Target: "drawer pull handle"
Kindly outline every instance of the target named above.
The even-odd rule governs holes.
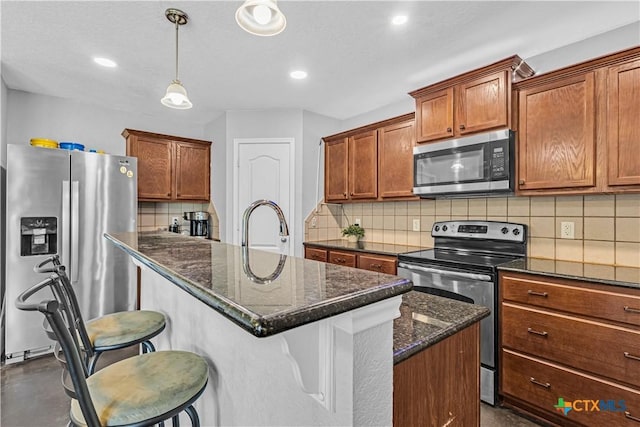
[[[638,417],[632,416],[630,412],[626,411],[624,413],[625,417],[631,420],[638,422],[640,422],[640,418]]]
[[[551,384],[547,382],[548,383],[544,383],[537,381],[534,377],[530,377],[530,382],[546,389],[550,389],[551,388]]]
[[[548,332],[544,331],[538,331],[531,328],[528,328],[528,333],[539,335],[545,337],[549,336],[548,335]]]
[[[624,357],[634,360],[640,361],[640,356],[636,356],[631,354],[628,352],[624,352]]]
[[[640,315],[640,309],[634,308],[628,306],[624,306],[624,311],[626,312],[635,313],[639,313]]]
[[[548,295],[548,293],[546,292],[538,292],[531,290],[529,290],[527,291],[528,295],[534,296],[538,296],[546,298]]]
[[[379,270],[380,269],[382,268],[382,265],[380,264],[370,264],[370,268]]]

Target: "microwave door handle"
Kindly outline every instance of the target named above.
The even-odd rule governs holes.
[[[439,269],[435,268],[411,265],[404,263],[399,263],[398,267],[421,272],[440,274],[461,278],[488,282],[492,281],[491,276],[484,274],[469,273],[457,271]]]

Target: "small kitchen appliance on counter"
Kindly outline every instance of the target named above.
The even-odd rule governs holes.
[[[498,382],[498,358],[497,354],[498,322],[497,314],[498,304],[498,266],[527,255],[527,225],[503,222],[462,220],[434,223],[431,234],[434,239],[434,249],[410,252],[398,255],[398,275],[413,281],[414,290],[470,303],[486,306],[491,310],[491,315],[481,321],[481,370],[480,374],[481,392],[481,400],[492,405],[496,402]]]
[[[208,218],[209,216],[208,212],[202,211],[197,211],[195,212],[184,212],[183,217],[186,220],[190,221],[190,236],[194,236],[198,237],[207,238],[208,236],[209,222]]]

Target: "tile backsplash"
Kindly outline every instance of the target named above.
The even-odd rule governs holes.
[[[148,231],[167,230],[173,217],[178,217],[181,230],[189,230],[189,222],[183,219],[183,212],[200,211],[208,211],[211,219],[211,234],[213,238],[219,238],[219,220],[215,209],[212,203],[168,203],[138,202],[138,231]]]
[[[640,267],[640,194],[615,195],[451,199],[345,204],[341,205],[321,204],[305,219],[305,241],[317,241],[341,238],[341,229],[359,218],[365,231],[364,240],[378,242],[433,247],[433,240],[430,234],[433,223],[437,221],[472,219],[516,222],[528,225],[528,252],[531,257],[633,267]],[[561,238],[561,222],[574,222],[574,239]],[[412,231],[415,218],[420,220],[420,231]]]

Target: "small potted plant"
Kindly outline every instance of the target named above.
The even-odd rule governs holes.
[[[342,234],[343,236],[347,236],[349,242],[356,242],[365,235],[365,230],[361,227],[358,225],[353,224],[355,225],[350,225],[342,230]]]

